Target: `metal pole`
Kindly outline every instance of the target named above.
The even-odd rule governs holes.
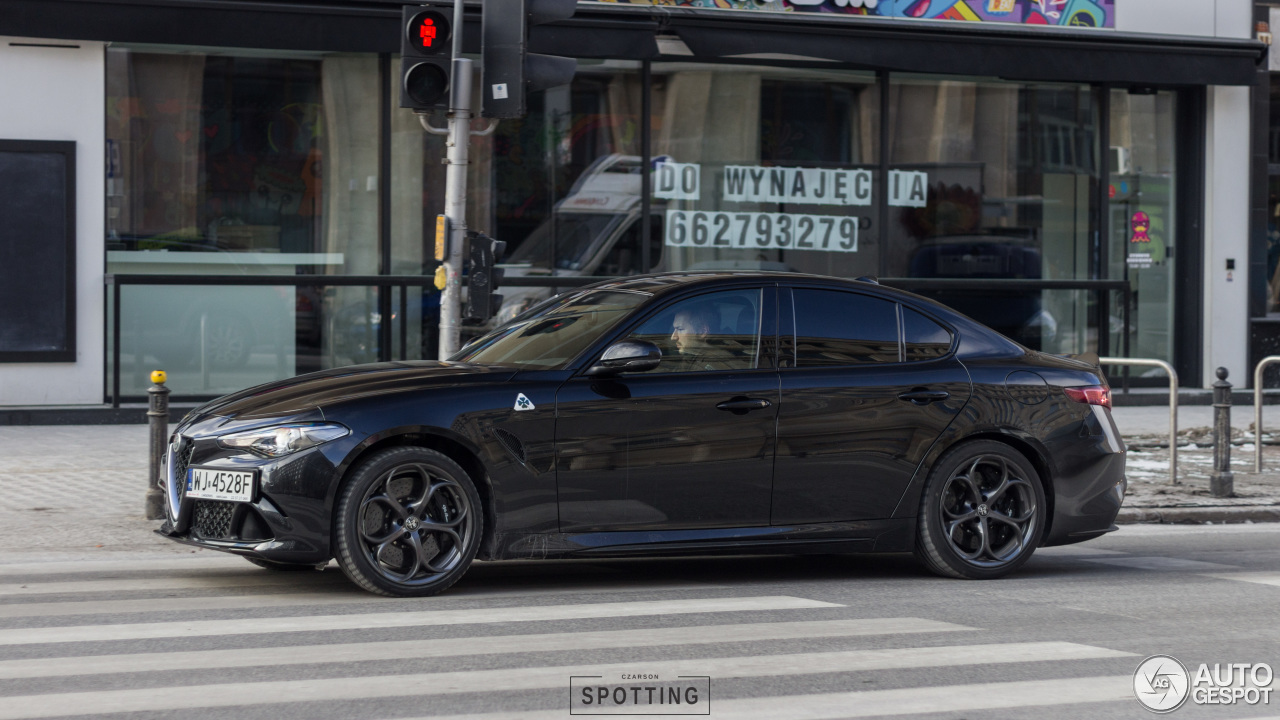
[[[1267,367],[1280,361],[1280,356],[1269,356],[1264,358],[1259,362],[1254,371],[1254,395],[1253,399],[1254,407],[1255,449],[1255,463],[1254,472],[1259,473],[1262,469],[1262,447],[1263,413],[1262,407],[1263,397],[1264,372]]]
[[[168,400],[170,391],[164,384],[167,378],[165,371],[157,370],[151,373],[150,378],[153,384],[148,390],[149,406],[147,413],[149,424],[149,472],[145,497],[145,515],[148,520],[162,519],[165,514],[163,496],[158,486],[162,458],[167,446]]]
[[[1216,369],[1218,380],[1213,384],[1214,402],[1214,471],[1210,476],[1210,492],[1215,497],[1233,497],[1233,474],[1230,469],[1231,429],[1230,419],[1231,397],[1231,384],[1227,381],[1228,371],[1224,366]]]
[[[455,16],[454,53],[447,147],[447,166],[445,212],[451,231],[448,253],[444,262],[446,284],[442,291],[439,348],[438,359],[445,360],[456,352],[460,344],[461,284],[463,249],[467,229],[465,216],[468,149],[470,134],[472,76],[472,61],[459,57],[462,22],[462,0],[455,0]]]
[[[1169,379],[1169,400],[1170,422],[1169,438],[1170,456],[1170,484],[1178,484],[1177,461],[1177,397],[1179,381],[1176,371],[1171,364],[1161,360],[1144,358],[1116,358],[1104,357],[1099,359],[1099,364],[1110,365],[1158,367],[1165,371]]]

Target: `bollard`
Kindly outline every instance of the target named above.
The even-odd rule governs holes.
[[[158,485],[160,478],[161,459],[167,448],[168,400],[170,391],[164,384],[167,378],[165,371],[157,370],[151,373],[150,378],[153,384],[148,390],[149,406],[147,413],[150,428],[149,443],[149,473],[145,498],[145,517],[152,520],[165,518],[165,513],[163,496]]]
[[[1231,428],[1230,419],[1231,397],[1231,384],[1226,381],[1228,370],[1224,367],[1220,367],[1215,371],[1219,380],[1213,384],[1214,432],[1214,470],[1210,477],[1210,490],[1213,497],[1233,497],[1233,474],[1230,469],[1230,452]]]

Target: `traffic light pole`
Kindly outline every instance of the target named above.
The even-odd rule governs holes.
[[[438,359],[445,360],[459,349],[460,339],[462,272],[463,249],[466,238],[466,189],[471,116],[472,60],[460,58],[463,21],[463,0],[454,0],[454,39],[450,106],[448,127],[445,214],[448,219],[450,236],[444,264],[446,282],[442,292],[439,330]]]

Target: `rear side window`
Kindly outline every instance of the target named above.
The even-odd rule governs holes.
[[[906,362],[936,359],[945,356],[949,350],[953,338],[947,329],[925,316],[903,305],[903,328]]]
[[[796,351],[797,367],[841,366],[881,362],[899,363],[899,339],[896,303],[865,295],[848,292],[798,288],[793,290],[796,333]]]

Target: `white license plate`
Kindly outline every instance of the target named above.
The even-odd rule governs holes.
[[[253,502],[257,473],[250,471],[236,471],[217,468],[202,468],[196,467],[188,469],[186,496],[194,498],[244,502]]]

